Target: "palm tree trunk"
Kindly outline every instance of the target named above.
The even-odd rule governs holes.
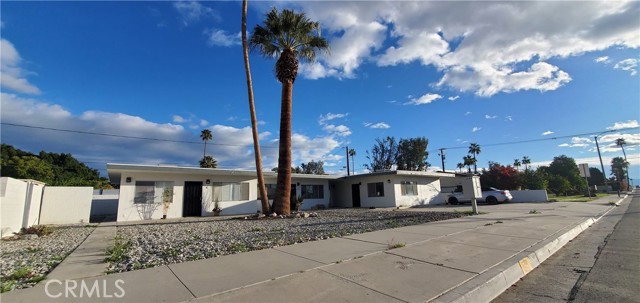
[[[476,155],[475,153],[473,154],[474,160],[474,173],[477,174],[477,164]]]
[[[204,140],[204,145],[203,160],[206,156],[206,148],[207,140]]]
[[[257,119],[255,110],[254,97],[252,85],[252,79],[250,69],[246,31],[246,21],[248,1],[247,0],[243,0],[242,23],[242,40],[245,71],[247,80],[248,96],[251,120],[253,140],[254,144],[254,153],[256,166],[256,170],[258,182],[258,188],[261,199],[262,214],[267,214],[271,213],[266,187],[262,170],[261,155],[259,143],[259,138],[257,124]]]
[[[280,127],[279,156],[276,195],[273,207],[275,213],[287,215],[290,214],[291,175],[291,135],[292,103],[292,98],[293,80],[286,80],[282,82],[281,108]]]

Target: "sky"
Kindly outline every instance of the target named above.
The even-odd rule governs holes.
[[[566,155],[600,169],[594,136],[598,141],[607,176],[612,158],[624,155],[613,141],[623,138],[633,184],[640,184],[640,85],[638,70],[640,39],[640,1],[525,1],[521,2],[405,1],[249,1],[248,34],[272,7],[300,10],[321,24],[322,34],[330,43],[331,54],[320,54],[314,63],[302,63],[293,90],[293,164],[324,160],[325,172],[346,175],[346,146],[355,150],[355,172],[365,172],[363,164],[376,139],[388,136],[399,138],[427,137],[431,170],[441,170],[440,148],[445,148],[445,170],[454,171],[472,143],[479,143],[478,167],[486,167],[489,161],[507,165],[527,155],[535,167],[549,164],[555,156]],[[255,168],[240,33],[241,1],[82,2],[24,2],[2,1],[0,9],[1,141],[27,151],[69,153],[106,175],[106,163],[160,164],[197,166],[204,153],[200,132],[207,128],[214,134],[205,151],[216,159],[221,169],[251,169]],[[274,75],[275,59],[251,52],[250,58],[264,169],[276,167],[281,86]]]

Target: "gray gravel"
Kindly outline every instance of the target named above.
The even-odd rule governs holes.
[[[251,220],[236,219],[170,223],[118,226],[117,239],[120,244],[108,269],[108,273],[129,271],[138,269],[244,252],[342,236],[454,218],[466,215],[462,213],[400,211],[357,209],[317,210],[318,217]]]
[[[85,240],[90,233],[94,230],[95,226],[87,225],[74,225],[70,226],[64,226],[54,227],[51,234],[40,237],[32,238],[27,238],[34,236],[27,235],[18,240],[10,241],[0,241],[1,258],[0,259],[2,286],[2,292],[7,291],[17,288],[25,288],[33,286],[54,268],[69,254],[80,244]]]

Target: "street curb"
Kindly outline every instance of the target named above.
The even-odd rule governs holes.
[[[611,206],[609,210],[598,216],[598,218],[590,218],[578,224],[554,238],[550,237],[530,247],[458,286],[429,302],[445,303],[444,302],[466,303],[489,302],[497,297],[510,287],[521,279],[569,242],[589,227],[595,223],[616,206]],[[617,202],[621,202],[624,198]]]

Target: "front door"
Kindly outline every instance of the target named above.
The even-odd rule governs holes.
[[[183,205],[183,217],[196,216],[201,216],[202,210],[202,194],[203,182],[198,182],[186,181],[184,186]]]
[[[290,211],[296,211],[297,195],[296,197],[297,192],[296,188],[296,184],[291,184],[290,201]]]
[[[352,184],[352,203],[353,207],[361,207],[360,196],[360,184]]]

